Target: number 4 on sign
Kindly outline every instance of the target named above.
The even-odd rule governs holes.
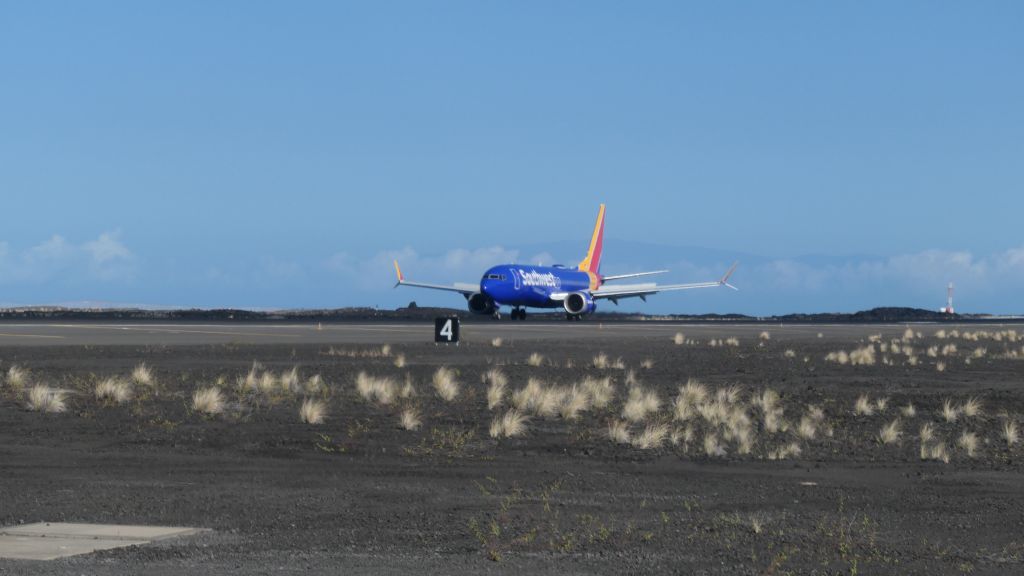
[[[459,340],[459,319],[456,317],[449,317],[445,318],[435,318],[435,343],[442,343],[449,344],[453,343],[458,344]]]

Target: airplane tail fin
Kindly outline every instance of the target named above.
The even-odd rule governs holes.
[[[600,266],[603,244],[603,237],[605,213],[605,205],[601,204],[592,237],[586,257],[582,260],[578,266],[579,270],[598,274]]]

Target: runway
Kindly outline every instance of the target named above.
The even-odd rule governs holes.
[[[351,344],[428,343],[433,341],[433,323],[208,323],[164,322],[22,322],[0,323],[0,347],[20,346],[146,345],[275,344]],[[856,338],[879,333],[887,337],[897,337],[908,327],[931,334],[940,327],[936,324],[801,324],[669,323],[665,322],[607,323],[588,321],[570,323],[497,321],[492,323],[468,323],[462,325],[462,340],[467,343],[489,343],[494,337],[509,340],[547,340],[670,339],[680,331],[689,339],[736,338],[758,338],[761,332],[768,331],[772,339],[798,341],[818,338],[818,333],[827,338]],[[998,324],[942,324],[945,329],[993,330],[1003,326]]]

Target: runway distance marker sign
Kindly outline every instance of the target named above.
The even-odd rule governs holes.
[[[435,319],[435,324],[434,337],[435,343],[458,344],[459,340],[460,323],[458,317],[443,317]]]

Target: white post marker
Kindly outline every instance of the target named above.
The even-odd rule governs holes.
[[[455,344],[458,345],[459,341],[460,322],[458,317],[442,317],[435,319],[435,329],[434,331],[435,343]]]

